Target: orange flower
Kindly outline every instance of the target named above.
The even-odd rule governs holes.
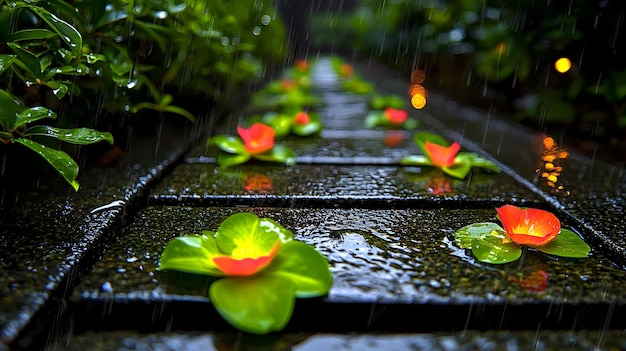
[[[213,263],[224,273],[229,276],[248,276],[253,275],[269,265],[277,253],[281,243],[279,239],[267,255],[264,255],[256,257],[250,257],[238,258],[231,256],[217,256],[213,257]]]
[[[396,109],[389,107],[387,107],[384,111],[385,116],[391,123],[396,124],[400,124],[405,122],[408,116],[407,112],[403,110]]]
[[[243,140],[247,151],[251,154],[257,154],[265,152],[273,148],[274,144],[275,130],[271,127],[260,123],[256,123],[247,129],[240,127],[237,128],[238,133]]]
[[[509,238],[515,243],[520,245],[527,244],[538,246],[545,245],[554,239],[559,233],[561,229],[560,222],[556,216],[547,211],[532,208],[524,209],[510,205],[506,205],[496,209],[500,219]]]
[[[298,124],[302,125],[310,123],[311,120],[309,115],[305,112],[300,112],[296,114],[295,119],[295,123]]]
[[[429,155],[427,155],[435,166],[440,167],[448,167],[454,164],[454,160],[457,154],[460,149],[460,145],[456,142],[453,143],[448,147],[436,144],[426,141],[425,143],[425,147]]]

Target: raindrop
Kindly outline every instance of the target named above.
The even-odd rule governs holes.
[[[271,21],[271,17],[268,15],[263,15],[261,18],[261,23],[264,25],[269,25]]]
[[[111,293],[113,292],[112,286],[110,282],[107,281],[103,283],[100,288],[102,292]]]
[[[257,36],[260,35],[261,31],[261,28],[259,26],[255,26],[252,31],[253,34]]]
[[[168,14],[167,13],[166,11],[156,11],[155,14],[155,18],[162,19],[160,20],[166,19]]]

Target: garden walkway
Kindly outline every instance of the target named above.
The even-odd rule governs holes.
[[[136,146],[116,167],[84,170],[80,192],[43,191],[11,204],[3,202],[0,254],[0,349],[31,349],[45,344],[51,350],[323,350],[425,350],[626,349],[626,304],[626,232],[623,166],[612,166],[548,143],[544,137],[485,112],[461,105],[441,94],[431,93],[423,110],[410,109],[410,117],[420,121],[419,129],[436,133],[500,165],[502,173],[475,170],[462,181],[447,177],[428,167],[400,166],[402,156],[421,153],[412,140],[413,132],[366,129],[362,122],[369,110],[367,97],[342,91],[329,59],[321,56],[313,67],[312,83],[323,104],[316,109],[325,126],[319,138],[289,138],[284,142],[298,155],[295,167],[255,163],[224,169],[215,166],[216,150],[206,147],[205,131],[234,135],[237,118],[230,118],[217,125],[179,126],[167,119],[153,134],[138,135]],[[218,316],[206,295],[206,279],[191,282],[156,270],[163,247],[172,237],[216,229],[227,216],[243,210],[271,218],[294,232],[296,238],[315,246],[330,262],[334,283],[327,298],[298,300],[292,320],[283,332],[262,337],[239,333]],[[594,250],[588,259],[556,259],[529,253],[523,261],[499,266],[480,263],[453,244],[452,235],[459,228],[475,222],[497,222],[495,208],[506,204],[542,208],[554,212],[565,226],[582,235]],[[356,74],[375,84],[378,92],[406,97],[408,80],[366,59],[353,62]],[[548,280],[537,282],[537,276],[546,273]],[[232,112],[237,117],[246,110]]]

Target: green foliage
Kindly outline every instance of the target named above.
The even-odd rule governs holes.
[[[193,122],[196,118],[189,108],[175,105],[174,94],[178,98],[201,96],[208,104],[229,104],[243,82],[260,77],[264,65],[277,63],[284,53],[282,43],[284,30],[269,0],[219,1],[182,0],[130,1],[79,0],[71,2],[62,0],[42,1],[0,1],[0,39],[0,66],[0,96],[3,101],[14,101],[1,108],[1,142],[19,142],[46,158],[71,184],[76,172],[59,168],[67,160],[58,153],[52,156],[50,148],[42,149],[19,139],[43,136],[77,144],[97,142],[94,137],[98,132],[85,129],[80,132],[44,126],[26,134],[19,129],[42,118],[54,118],[54,110],[71,96],[72,101],[63,120],[63,127],[80,125],[95,126],[96,120],[89,117],[99,115],[102,109],[107,113],[135,113],[147,109],[162,113],[179,115]],[[33,115],[14,127],[13,121],[21,111]],[[60,156],[63,162],[50,161]],[[46,111],[46,115],[37,115],[38,111]],[[112,141],[110,135],[102,140]],[[54,102],[45,96],[59,99]],[[73,112],[74,105],[81,111]]]
[[[216,146],[223,151],[229,154],[218,154],[217,162],[220,167],[228,167],[238,165],[246,162],[252,158],[267,162],[274,162],[283,163],[287,165],[291,165],[295,164],[295,153],[290,149],[284,145],[276,144],[269,150],[265,152],[256,154],[252,154],[246,149],[244,144],[241,139],[230,136],[218,135],[208,139],[208,146]]]
[[[332,276],[329,270],[327,260],[311,246],[295,240],[292,232],[268,218],[260,218],[250,213],[238,213],[226,219],[215,232],[204,232],[199,236],[189,236],[174,238],[165,248],[160,261],[159,270],[178,270],[184,272],[206,274],[223,278],[212,283],[208,293],[215,307],[222,317],[238,329],[255,334],[264,334],[283,329],[291,317],[296,297],[315,297],[327,294],[332,284]],[[274,247],[276,242],[280,242],[280,247],[268,265],[252,275],[222,277],[226,274],[214,263],[213,258],[228,255],[242,262],[264,255]]]

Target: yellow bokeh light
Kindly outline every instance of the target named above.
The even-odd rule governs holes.
[[[423,108],[426,104],[426,98],[424,95],[420,94],[415,94],[411,99],[411,103],[414,108],[419,109]]]
[[[565,73],[570,70],[572,66],[571,62],[568,58],[562,57],[555,61],[554,66],[555,70],[560,73]]]

